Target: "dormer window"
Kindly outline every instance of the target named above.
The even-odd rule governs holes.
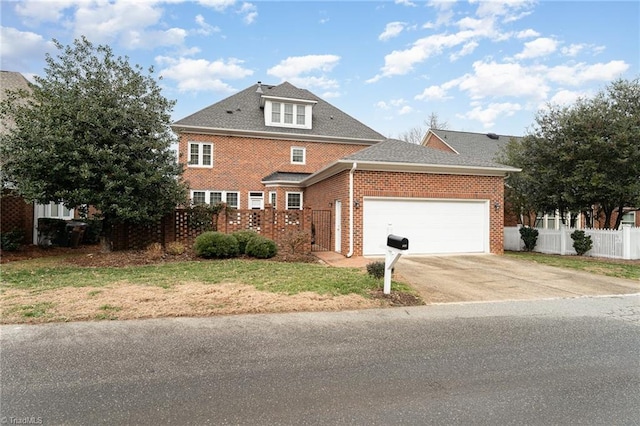
[[[312,106],[317,102],[313,101],[297,100],[281,98],[273,98],[271,99],[263,99],[264,103],[265,125],[275,127],[286,127],[308,129],[312,129]]]

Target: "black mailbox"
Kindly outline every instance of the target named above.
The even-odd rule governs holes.
[[[403,250],[408,250],[409,240],[406,238],[390,234],[387,238],[387,246],[398,249]]]

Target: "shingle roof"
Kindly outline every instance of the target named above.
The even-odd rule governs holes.
[[[22,74],[18,72],[6,71],[0,71],[0,99],[3,100],[6,98],[6,90],[14,90],[21,89],[30,90],[29,82],[27,80]]]
[[[262,179],[262,182],[275,182],[280,181],[280,182],[284,181],[289,182],[299,182],[312,174],[310,173],[303,173],[281,172],[274,172],[267,176]]]
[[[464,153],[459,154],[447,152],[395,139],[388,139],[385,141],[359,151],[344,158],[344,160],[389,163],[425,164],[427,165],[460,166],[492,168],[498,168],[503,169],[508,167],[489,159],[485,156],[471,155]]]
[[[518,140],[523,138],[519,136],[501,135],[493,134],[499,139],[492,139],[487,134],[446,130],[430,129],[433,133],[459,153],[488,161],[493,161],[502,149],[512,137]]]
[[[293,134],[339,138],[360,139],[373,142],[384,140],[384,136],[305,89],[300,89],[287,82],[276,85],[261,84],[262,93],[256,92],[260,85],[256,84],[184,118],[175,122],[174,127],[187,126],[226,130],[242,130],[250,132]],[[266,126],[263,111],[260,106],[261,95],[308,100],[318,102],[313,106],[312,121],[312,129],[302,129]]]

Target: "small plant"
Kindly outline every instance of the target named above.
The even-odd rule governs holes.
[[[290,231],[283,240],[282,244],[287,247],[292,254],[297,253],[304,253],[305,251],[303,249],[305,244],[309,243],[311,240],[311,236],[307,232],[297,231]],[[312,223],[312,233],[314,226]]]
[[[24,239],[24,231],[17,229],[4,233],[0,234],[0,248],[4,251],[14,251],[18,250]]]
[[[246,246],[246,254],[253,257],[264,259],[270,258],[274,257],[277,253],[277,246],[275,242],[267,238],[261,236],[257,236],[249,241]]]
[[[377,279],[380,279],[384,277],[385,267],[385,262],[379,261],[375,261],[377,262],[372,262],[366,265],[366,269],[369,275]]]
[[[585,234],[584,230],[576,230],[570,235],[573,240],[573,246],[576,251],[577,255],[582,256],[592,248],[593,244],[591,236]]]
[[[164,255],[164,250],[161,244],[157,242],[148,245],[145,250],[145,254],[148,259],[151,259],[156,260],[162,258]]]
[[[537,239],[539,232],[537,229],[529,227],[520,227],[519,231],[521,238],[524,242],[525,246],[525,251],[533,251],[537,243]]]
[[[249,242],[260,235],[256,232],[251,230],[240,230],[242,231],[237,231],[232,234],[238,241],[239,249],[239,254],[246,254],[246,247]]]
[[[196,255],[205,258],[228,258],[237,256],[239,253],[239,247],[237,239],[234,236],[214,231],[209,231],[201,234],[195,239],[194,250]]]
[[[184,244],[180,242],[175,241],[173,242],[167,243],[165,249],[166,253],[173,256],[178,256],[184,254],[186,251],[186,247]]]

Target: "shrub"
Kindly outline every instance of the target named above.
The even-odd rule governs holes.
[[[270,258],[274,257],[277,253],[277,246],[274,241],[264,237],[260,236],[256,236],[247,243],[246,248],[246,254],[253,257],[264,259]]]
[[[194,250],[196,255],[205,258],[227,258],[237,256],[239,253],[238,241],[234,236],[214,231],[209,231],[201,234],[195,239]]]
[[[573,246],[579,256],[583,255],[591,249],[593,244],[591,236],[585,234],[585,232],[581,230],[576,230],[571,234],[571,238],[574,239]]]
[[[237,231],[232,234],[238,241],[239,249],[239,254],[246,254],[246,247],[248,242],[254,238],[260,235],[254,231],[250,230],[240,230],[242,231]]]
[[[384,277],[385,267],[385,262],[379,261],[375,261],[377,262],[372,262],[366,265],[366,269],[369,275],[377,279],[383,278]]]
[[[66,221],[62,219],[50,218],[39,218],[37,227],[38,231],[38,245],[45,246],[68,246],[68,237],[66,231]]]
[[[100,239],[100,235],[102,230],[102,219],[93,217],[95,218],[82,219],[83,222],[87,223],[87,227],[83,235],[83,244],[95,244],[99,243]]]
[[[282,242],[283,245],[289,248],[290,253],[304,253],[303,246],[311,241],[311,237],[308,232],[298,231],[289,231],[286,235]]]
[[[0,248],[4,251],[14,251],[18,250],[23,241],[24,237],[24,233],[21,229],[16,229],[11,231],[0,234]]]
[[[525,251],[533,251],[536,245],[539,232],[537,229],[529,227],[520,227],[519,231],[521,238],[524,242],[525,246]]]
[[[156,260],[161,258],[164,256],[164,252],[163,248],[161,244],[157,242],[149,244],[146,248],[145,253],[147,258],[150,259]]]
[[[184,244],[176,241],[175,242],[171,242],[166,244],[166,246],[165,250],[167,254],[175,256],[181,255],[185,253],[186,252],[186,248]]]

